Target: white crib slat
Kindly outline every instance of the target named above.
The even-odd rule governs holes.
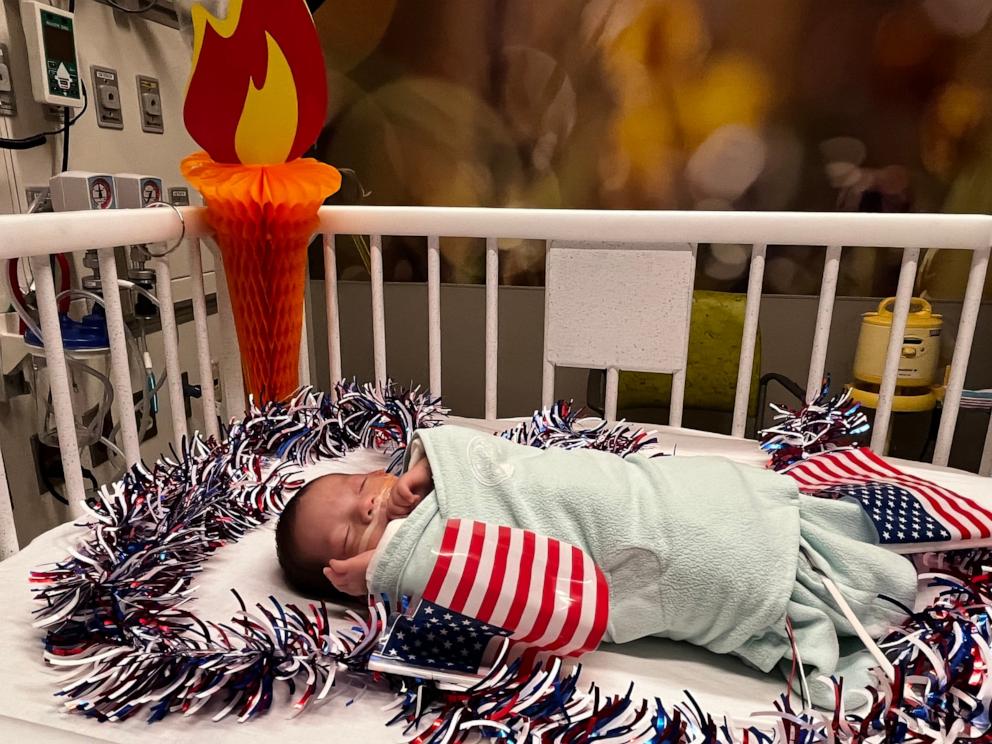
[[[223,261],[219,251],[214,251],[215,276],[218,313],[221,335],[224,341],[218,353],[223,395],[224,413],[225,421],[242,418],[246,412],[245,390],[238,338]]]
[[[2,453],[0,451],[0,562],[18,552],[19,548],[19,542],[17,537],[12,504]]]
[[[688,359],[694,290],[694,280],[698,246],[693,242],[690,274],[693,278],[693,284],[688,294],[688,307],[685,321],[686,325],[685,336],[684,365],[673,374],[670,410],[669,425],[675,427],[681,427],[682,423]]]
[[[809,403],[818,396],[824,377],[825,364],[841,257],[842,247],[837,245],[827,247],[823,272],[814,337],[806,389],[806,399]]]
[[[428,236],[428,299],[429,363],[430,392],[435,396],[442,395],[441,384],[442,375],[441,366],[441,331],[440,298],[440,253],[439,236]]]
[[[753,246],[749,277],[742,342],[736,387],[732,431],[733,436],[742,438],[745,434],[755,349],[756,345],[766,252],[766,244],[757,244]]]
[[[300,386],[310,386],[310,333],[307,327],[307,313],[306,306],[308,303],[304,302],[303,311],[303,322],[300,326],[300,360],[298,373],[300,378]],[[308,278],[306,286],[310,286],[310,282]]]
[[[974,251],[972,259],[950,371],[944,399],[940,425],[934,452],[933,463],[937,465],[946,466],[948,462],[959,412],[961,394],[963,389],[976,328],[989,261],[990,248]]]
[[[877,453],[884,454],[887,447],[887,438],[895,390],[898,382],[898,372],[910,305],[917,272],[920,248],[904,249],[890,333],[875,419],[873,426],[870,446]]]
[[[140,446],[136,423],[126,341],[117,272],[115,251],[112,247],[98,249],[99,263],[110,345],[111,366],[110,375],[113,387],[122,439],[123,450],[128,467],[133,466],[140,461]]]
[[[175,443],[177,451],[181,451],[182,442],[188,435],[179,359],[178,340],[178,330],[175,317],[171,272],[167,258],[153,259],[156,276],[156,290],[160,305],[167,384],[171,418]]]
[[[992,416],[990,416],[984,447],[979,469],[979,474],[983,476],[992,476]]]
[[[604,418],[608,421],[617,421],[619,370],[614,367],[606,368],[606,373],[604,403]]]
[[[30,262],[35,281],[41,328],[45,344],[45,356],[58,435],[60,454],[62,461],[70,515],[74,518],[84,515],[82,507],[85,495],[72,403],[71,391],[62,339],[53,279],[49,256],[31,257]]]
[[[214,391],[212,366],[208,330],[208,321],[203,277],[201,240],[197,239],[189,243],[193,313],[197,342],[198,366],[205,434],[219,439],[220,435]]]
[[[385,330],[382,249],[382,236],[375,234],[370,236],[372,310],[373,334],[374,371],[376,383],[382,385],[386,383],[387,375]]]
[[[549,361],[549,329],[551,312],[549,303],[550,293],[547,288],[551,286],[551,275],[552,271],[551,252],[552,245],[550,241],[545,241],[545,289],[544,316],[543,368],[542,379],[542,407],[546,409],[552,405],[554,401],[555,365]]]
[[[494,238],[487,238],[486,243],[486,337],[485,416],[486,420],[494,420],[497,416],[498,325],[498,240]]]
[[[323,251],[324,265],[326,318],[327,322],[328,355],[331,392],[334,393],[334,387],[342,378],[340,330],[337,283],[335,237],[333,234],[324,235]]]

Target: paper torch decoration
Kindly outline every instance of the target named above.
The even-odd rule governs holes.
[[[324,122],[328,97],[324,61],[313,19],[304,0],[230,0],[226,19],[217,19],[198,4],[191,9],[194,28],[193,68],[185,99],[184,117],[187,130],[204,150],[182,160],[182,173],[204,195],[208,218],[221,252],[233,309],[247,391],[261,401],[286,399],[297,387],[308,244],[317,227],[319,206],[340,187],[341,177],[334,167],[300,156],[316,141]]]

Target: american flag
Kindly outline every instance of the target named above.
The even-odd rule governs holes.
[[[491,642],[508,636],[509,632],[504,629],[483,623],[478,620],[447,609],[423,599],[419,604],[413,616],[400,616],[389,633],[389,638],[379,654],[389,660],[417,666],[453,672],[475,674],[483,664],[487,651],[496,650]]]
[[[604,576],[588,555],[572,545],[525,530],[454,518],[446,523],[439,554],[414,616],[398,619],[381,654],[394,660],[460,671],[477,671],[492,640],[507,637],[517,650],[548,652],[560,656],[576,656],[596,648],[606,631],[609,609],[609,590]]]
[[[867,448],[856,448],[823,453],[803,461],[783,472],[796,480],[801,491],[821,496],[854,499],[860,503],[876,528],[880,543],[900,552],[913,552],[915,546],[937,543],[945,547],[955,543],[989,539],[992,535],[992,512],[975,501],[940,486],[932,481],[901,471]]]

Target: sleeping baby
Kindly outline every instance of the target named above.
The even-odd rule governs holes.
[[[380,472],[357,475],[329,475],[311,482],[290,501],[277,526],[278,557],[289,582],[303,593],[326,596],[334,590],[351,595],[421,596],[437,558],[446,521],[459,518],[524,529],[574,545],[586,552],[602,571],[609,586],[610,612],[605,640],[620,643],[652,635],[686,641],[722,654],[733,654],[765,672],[789,664],[792,653],[787,627],[790,622],[804,666],[819,674],[845,676],[847,690],[865,685],[872,660],[824,586],[822,576],[830,577],[867,631],[875,638],[906,617],[901,607],[913,607],[918,582],[911,562],[876,545],[872,525],[858,503],[802,496],[791,477],[717,457],[621,457],[593,450],[539,450],[468,429],[447,425],[417,432],[407,452],[404,474],[399,478]]]

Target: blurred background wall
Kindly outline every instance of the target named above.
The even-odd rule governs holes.
[[[327,0],[315,13],[327,60],[331,98],[330,121],[314,153],[349,173],[336,203],[558,208],[914,212],[992,212],[992,0],[542,0],[416,0]],[[501,342],[515,347],[500,363],[500,415],[522,415],[539,405],[542,294],[526,290],[543,286],[544,246],[539,241],[500,241]],[[759,374],[777,373],[804,383],[823,264],[823,246],[769,247],[763,304]],[[482,306],[483,242],[451,237],[442,240],[445,398],[462,414],[479,415],[482,409]],[[425,240],[386,237],[384,248],[390,373],[404,381],[426,382]],[[860,314],[895,292],[901,253],[845,247],[827,367],[837,383],[850,380]],[[345,373],[366,379],[371,372],[364,237],[338,239],[338,277],[358,282],[341,288]],[[944,362],[953,347],[970,254],[926,250],[915,289],[945,315]],[[750,246],[702,245],[699,254],[696,288],[732,294],[746,290]],[[893,452],[910,458],[925,454],[940,413],[897,415]],[[954,464],[971,468],[986,427],[989,416],[967,412],[960,421]],[[559,372],[557,394],[596,404],[596,375],[583,370]],[[992,388],[992,350],[979,332],[966,385]],[[709,404],[687,410],[687,425],[729,432],[727,406]],[[322,252],[315,246],[311,263],[313,327],[322,328]],[[657,411],[620,410],[641,420],[667,420],[664,399]],[[316,348],[317,380],[327,376],[322,349]],[[769,388],[770,399],[793,403],[781,390]],[[981,329],[987,329],[992,306],[985,306]]]
[[[330,70],[331,122],[317,148],[320,156],[358,176],[338,199],[352,203],[654,209],[715,209],[987,212],[992,201],[989,131],[992,72],[991,0],[605,0],[490,0],[468,3],[455,0],[334,0],[315,13]],[[847,250],[839,294],[881,296],[894,290],[899,254]],[[814,252],[770,252],[766,290],[787,293],[816,293],[822,264]],[[748,253],[741,245],[714,245],[701,250],[698,287],[737,292],[745,287]],[[968,258],[931,252],[921,271],[918,292],[938,297],[959,297]],[[501,280],[508,285],[542,284],[543,246],[504,242]],[[469,241],[446,241],[443,279],[475,283],[482,278],[482,252]],[[426,268],[421,244],[397,240],[387,244],[387,279],[423,280]],[[341,251],[343,277],[360,278],[364,270],[357,251]]]

